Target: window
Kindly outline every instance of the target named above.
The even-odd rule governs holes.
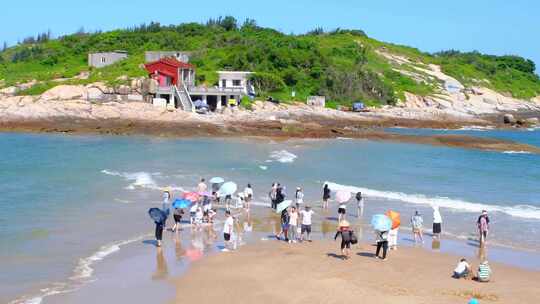
[[[101,63],[106,63],[106,58],[105,57],[101,57]]]
[[[225,79],[223,79],[222,82],[222,87],[227,87],[227,83]]]
[[[241,86],[241,80],[234,80],[232,81],[233,85],[234,86]]]

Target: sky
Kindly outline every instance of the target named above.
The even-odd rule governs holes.
[[[369,36],[379,40],[412,46],[428,52],[452,49],[467,51],[477,50],[487,54],[503,55],[507,54],[518,55],[531,59],[540,67],[540,0],[455,0],[451,1],[421,0],[337,0],[331,1],[309,0],[274,0],[270,1],[244,0],[233,1],[199,0],[192,1],[176,0],[163,1],[141,0],[28,0],[24,1],[8,1],[0,6],[0,43],[6,40],[10,46],[25,37],[49,30],[56,36],[74,32],[83,27],[87,30],[111,30],[156,21],[162,24],[177,24],[185,22],[203,22],[213,17],[232,15],[241,21],[247,18],[255,19],[260,26],[275,28],[286,33],[303,33],[317,27],[326,29],[343,28],[364,30]]]

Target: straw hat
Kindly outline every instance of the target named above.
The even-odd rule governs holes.
[[[341,222],[340,220],[339,227],[350,227],[350,223],[346,220],[342,220]]]

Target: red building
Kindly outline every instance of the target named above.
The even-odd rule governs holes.
[[[158,81],[160,87],[169,87],[173,85],[180,87],[187,86],[185,87],[190,87],[194,86],[195,72],[195,67],[189,63],[181,62],[173,58],[163,58],[157,61],[145,64],[145,67],[148,72],[150,77]]]

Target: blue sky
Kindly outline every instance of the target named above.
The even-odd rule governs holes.
[[[456,0],[443,2],[434,0],[391,0],[383,1],[345,0],[323,1],[317,0],[229,1],[201,0],[197,1],[171,0],[167,1],[135,0],[29,0],[25,1],[10,1],[2,5],[0,16],[0,42],[5,41],[12,44],[25,37],[50,29],[55,36],[73,32],[82,27],[88,30],[108,30],[157,20],[163,24],[175,24],[194,21],[199,22],[222,15],[232,15],[241,20],[248,18],[256,19],[260,26],[272,27],[287,33],[301,33],[319,26],[329,30],[337,27],[362,29],[370,36],[380,40],[413,46],[430,52],[448,49],[457,49],[465,51],[476,50],[492,54],[514,54],[533,59],[540,67],[540,23],[538,15],[540,11],[540,1],[532,0]]]

